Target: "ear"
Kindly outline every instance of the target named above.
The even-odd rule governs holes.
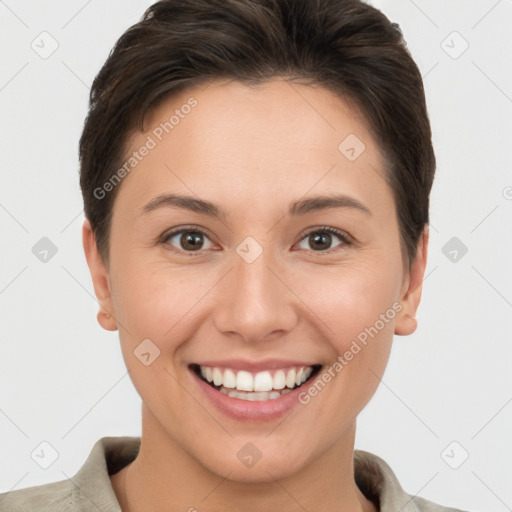
[[[97,317],[98,323],[106,330],[113,331],[117,330],[117,325],[115,319],[113,306],[112,304],[108,270],[99,253],[95,237],[89,220],[85,219],[82,229],[82,239],[84,251],[87,262],[92,278],[95,294],[98,300],[100,307]]]
[[[423,280],[427,262],[427,255],[429,236],[428,226],[426,224],[418,242],[416,255],[411,265],[407,275],[402,289],[400,302],[403,307],[398,316],[395,325],[395,334],[400,335],[408,335],[413,333],[417,327],[417,321],[415,317],[421,298]]]

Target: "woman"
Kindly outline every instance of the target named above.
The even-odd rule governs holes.
[[[118,330],[125,363],[143,403],[141,437],[101,438],[74,479],[11,492],[2,497],[2,510],[102,510],[145,511],[212,510],[441,511],[454,510],[405,493],[386,461],[368,452],[353,449],[357,416],[373,395],[387,364],[393,336],[414,333],[427,256],[429,196],[436,166],[421,76],[397,28],[381,12],[357,0],[190,0],[163,0],[149,8],[141,20],[121,37],[92,85],[89,112],[80,142],[81,184],[85,207],[83,246],[101,309],[97,318],[103,329]]]

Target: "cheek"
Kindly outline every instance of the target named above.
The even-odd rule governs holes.
[[[125,277],[117,281],[114,307],[116,312],[116,317],[130,332],[139,336],[152,337],[159,341],[163,340],[165,335],[179,320],[185,316],[199,290],[190,284],[187,286],[186,279],[174,275],[169,272],[165,273],[155,273],[146,268]]]
[[[207,291],[207,283],[197,277],[197,270],[195,282],[191,282],[186,273],[161,264],[157,265],[150,261],[135,260],[123,262],[123,267],[118,267],[115,279],[114,307],[118,321],[122,352],[125,363],[130,372],[130,377],[139,394],[153,411],[157,411],[162,404],[168,403],[168,397],[172,394],[177,405],[176,412],[186,405],[178,402],[183,398],[176,380],[177,372],[169,357],[177,354],[182,343],[193,335],[190,319],[194,317],[194,306]]]
[[[313,305],[311,309],[326,325],[332,344],[344,349],[348,340],[356,339],[359,334],[377,323],[377,329],[387,335],[392,331],[398,303],[401,280],[400,268],[398,264],[387,264],[383,260],[372,263],[358,264],[338,268],[333,272],[322,275],[322,270],[318,271],[314,279],[308,277],[308,282],[303,291],[306,303]]]
[[[400,275],[398,267],[377,265],[372,272],[368,267],[341,271],[337,279],[325,280],[322,294],[317,287],[314,295],[310,293],[309,298],[315,302],[316,308],[315,312],[322,321],[325,327],[323,331],[328,342],[334,353],[330,362],[309,389],[308,396],[303,397],[304,403],[311,403],[314,410],[314,416],[326,424],[336,425],[336,429],[341,430],[346,426],[342,421],[355,418],[374,394],[388,362],[392,344],[395,318],[402,305],[397,301]],[[335,407],[324,410],[321,399],[317,401],[314,397],[322,393],[326,388],[331,402]]]
[[[134,256],[126,257],[116,270],[113,281],[115,286],[113,291],[114,309],[118,323],[124,327],[119,328],[123,349],[129,359],[135,348],[145,339],[150,339],[158,347],[162,354],[172,354],[179,350],[184,342],[194,336],[194,331],[205,319],[208,313],[204,306],[210,297],[212,286],[219,280],[218,273],[212,270],[200,269],[199,265],[189,265],[173,266],[163,259],[154,259],[144,258],[142,254],[138,257]]]
[[[399,259],[398,264],[390,259],[387,264],[382,260],[373,264],[356,265],[342,269],[337,269],[336,276],[329,279],[317,279],[315,287],[311,286],[308,298],[315,306],[314,311],[325,326],[324,332],[326,339],[335,352],[332,362],[338,361],[338,365],[333,370],[342,389],[353,386],[355,393],[345,395],[354,398],[354,406],[370,398],[377,386],[379,377],[383,374],[390,354],[394,331],[395,319],[402,306],[398,300],[402,275]]]
[[[161,260],[145,260],[142,253],[138,259],[135,254],[118,261],[118,265],[112,271],[114,309],[118,320],[136,339],[154,338],[155,342],[169,343],[194,316],[194,324],[202,314],[204,308],[200,304],[205,295],[209,296],[205,303],[214,308],[216,291],[212,287],[223,273],[220,268],[208,268],[196,264],[172,266]],[[375,324],[397,299],[400,286],[400,267],[391,259],[387,263],[381,259],[377,262],[368,257],[366,261],[354,261],[340,266],[309,265],[287,276],[283,268],[283,280],[293,284],[294,294],[301,299],[298,304],[293,305],[294,298],[283,292],[283,303],[289,302],[289,307],[298,307],[300,316],[308,317],[312,323],[320,326],[324,324],[326,334],[331,344],[342,350],[347,342]]]

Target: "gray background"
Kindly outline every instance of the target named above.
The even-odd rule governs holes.
[[[443,504],[474,511],[498,512],[512,510],[511,431],[512,422],[511,349],[512,305],[512,174],[510,170],[512,147],[512,1],[379,0],[372,3],[400,26],[424,79],[438,165],[431,203],[431,246],[417,333],[409,337],[396,337],[389,364],[379,389],[359,418],[356,447],[376,453],[389,463],[406,491]],[[1,67],[0,72],[0,166],[1,273],[0,278],[0,492],[72,477],[85,460],[96,440],[105,435],[140,435],[140,399],[127,376],[116,333],[103,331],[96,322],[97,305],[81,245],[82,206],[78,182],[77,144],[86,112],[89,86],[119,35],[140,18],[150,1],[57,1],[49,2],[0,0]],[[58,251],[41,261],[48,244],[47,237]]]

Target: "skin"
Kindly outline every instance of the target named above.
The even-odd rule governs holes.
[[[410,269],[401,252],[398,222],[392,192],[386,182],[382,155],[360,115],[348,102],[321,87],[290,84],[280,78],[255,87],[224,81],[189,89],[159,104],[148,117],[147,131],[131,136],[128,154],[142,146],[153,129],[193,96],[199,104],[124,178],[114,204],[108,265],[101,258],[88,220],[83,225],[83,243],[96,294],[102,307],[97,317],[103,329],[119,331],[124,360],[143,403],[141,446],[137,459],[110,478],[123,512],[198,510],[202,512],[246,510],[256,512],[272,510],[377,511],[377,507],[360,492],[354,481],[353,453],[357,416],[374,394],[387,363],[394,334],[405,335],[414,332],[426,261],[428,233],[425,229]],[[291,359],[330,365],[345,352],[359,333],[376,322],[395,302],[403,308],[308,405],[297,405],[286,418],[274,421],[239,421],[222,414],[207,401],[187,367],[192,362],[238,357],[253,360],[268,358]],[[183,209],[164,207],[142,215],[141,207],[162,193],[187,194],[219,204],[227,213],[223,220]],[[288,205],[301,198],[342,192],[366,205],[371,214],[349,207],[330,208],[295,217],[287,215]],[[180,235],[164,240],[163,234],[180,227],[206,232],[199,252],[180,244]],[[356,134],[367,148],[355,161],[349,161],[337,148],[348,134]],[[132,351],[147,337],[162,351],[149,367],[141,364]],[[249,235],[261,245],[263,253],[251,264],[240,257],[235,249]],[[351,236],[352,243],[345,243],[335,235],[317,250],[312,235],[325,226],[336,228]],[[249,469],[237,459],[237,451],[250,441],[262,452],[262,458]]]

